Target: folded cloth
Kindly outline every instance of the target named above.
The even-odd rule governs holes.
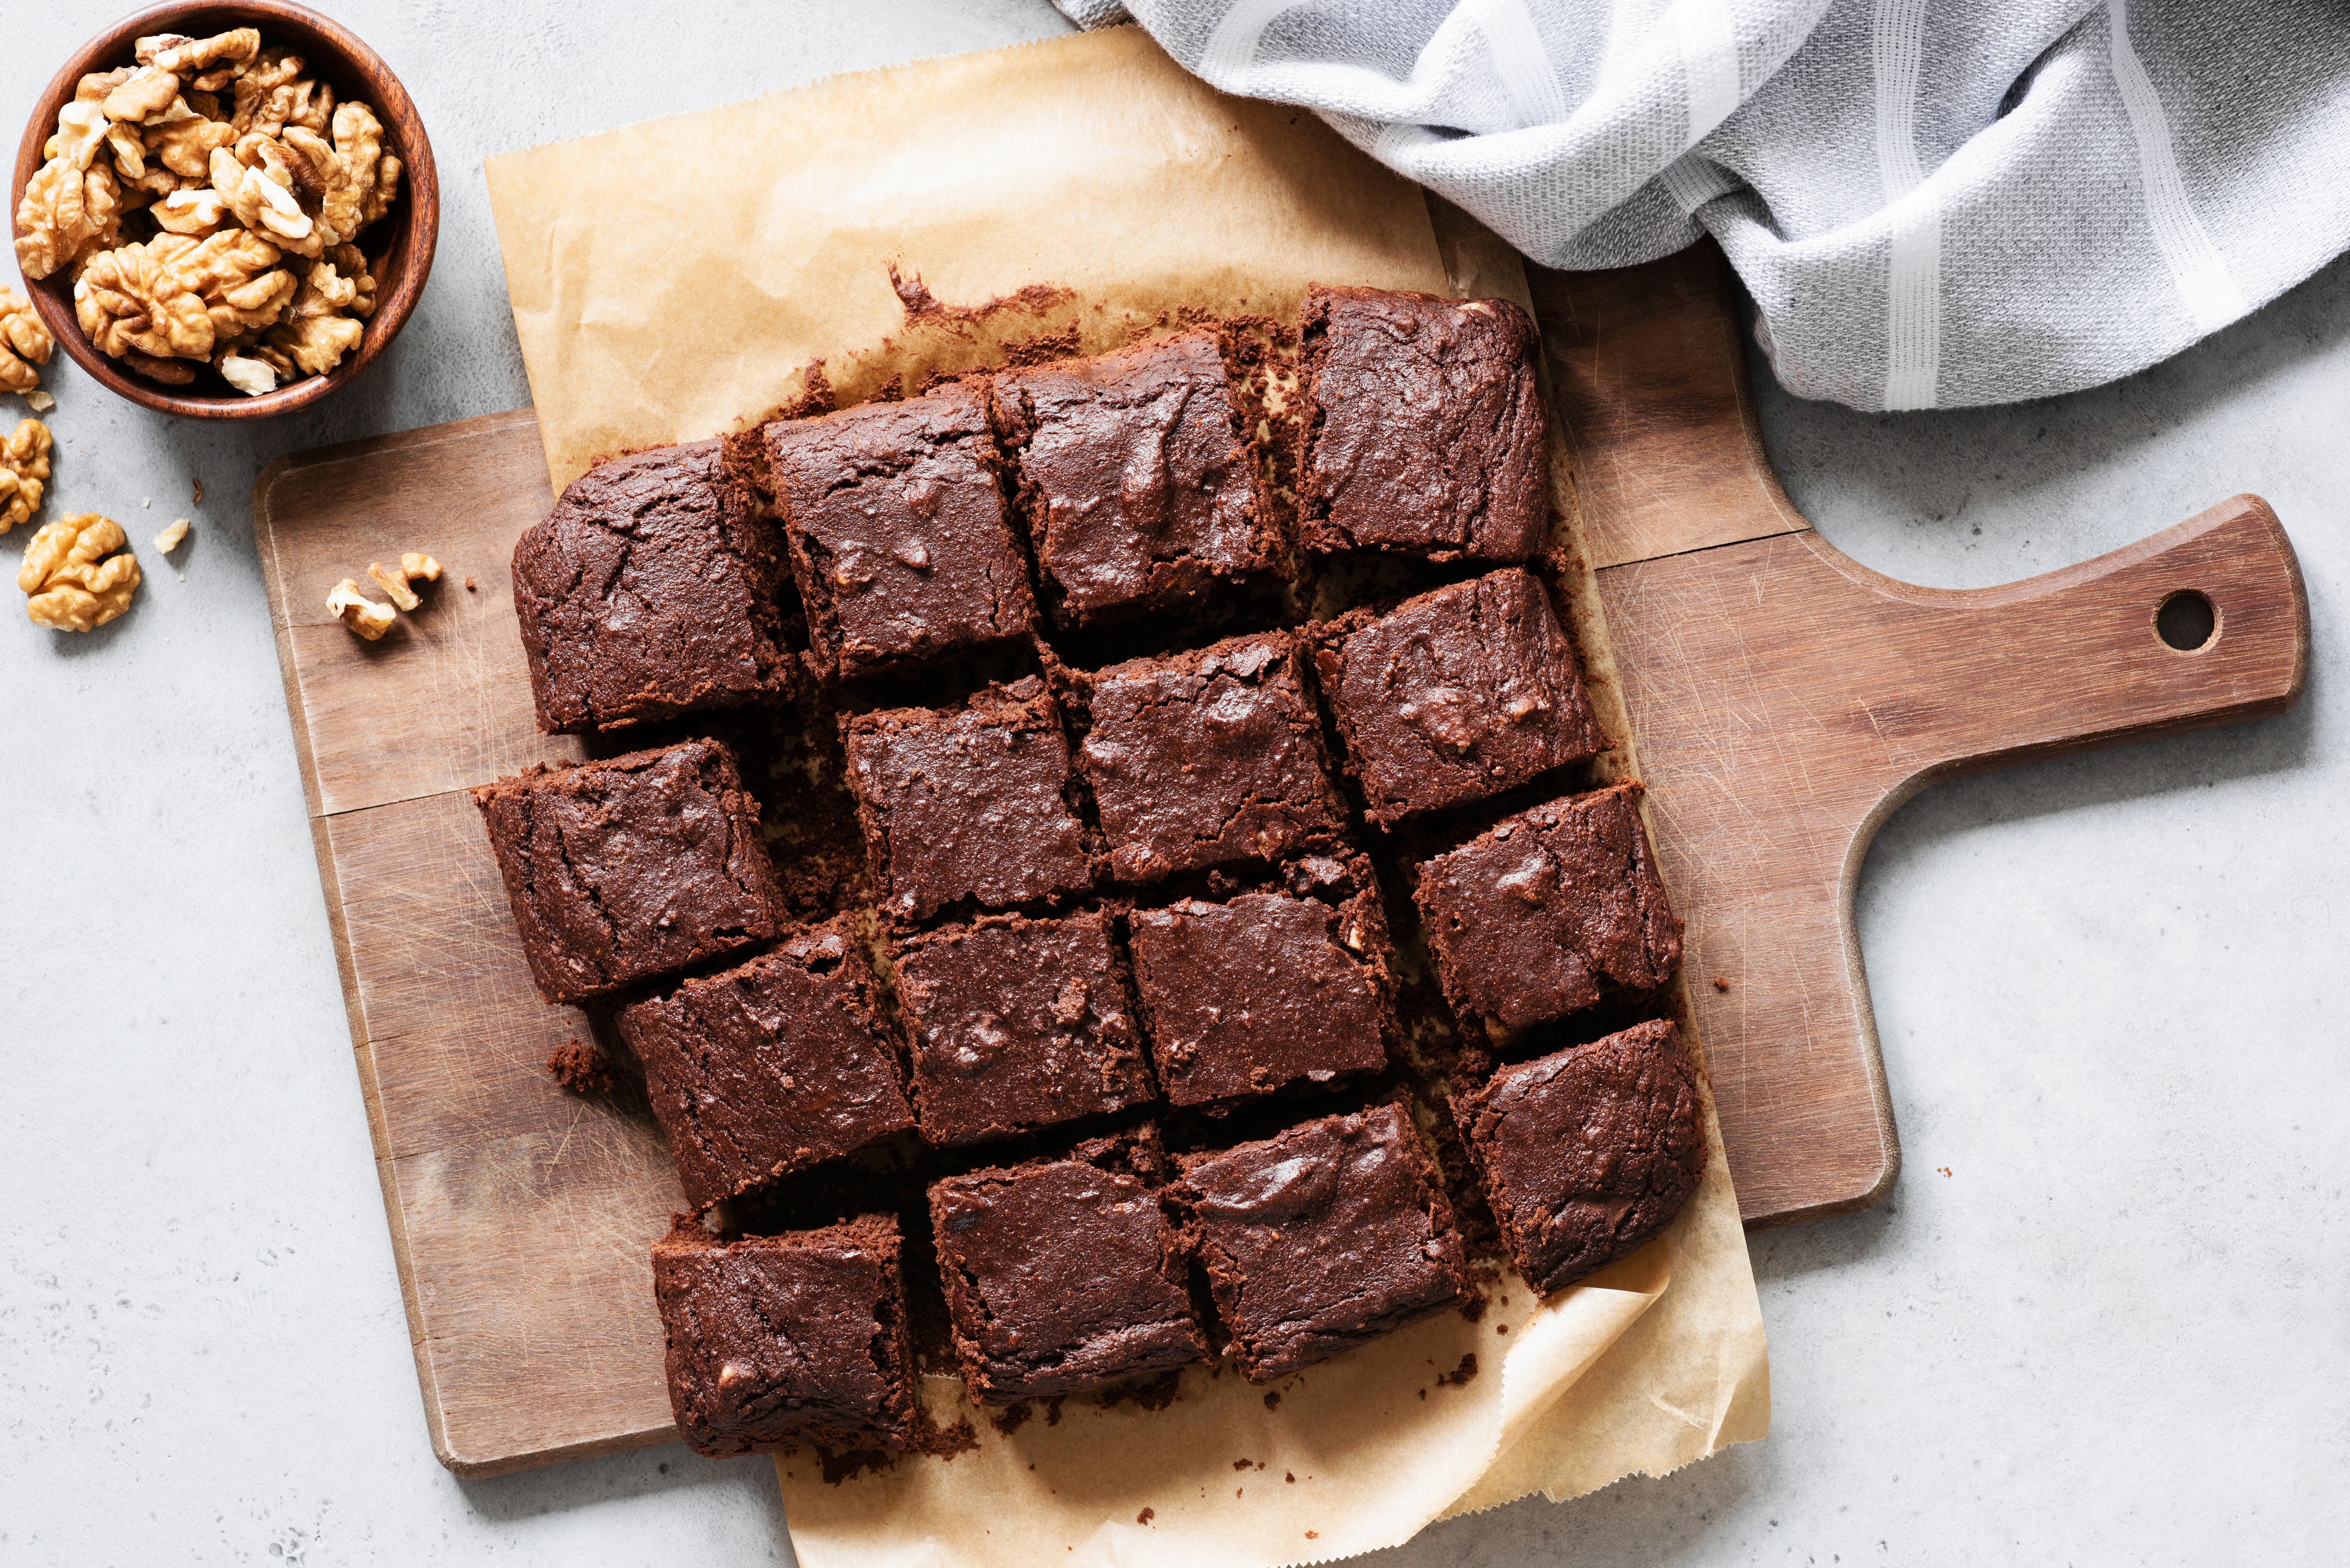
[[[1758,337],[1790,391],[1871,410],[1965,406],[2053,395],[2107,381],[2158,361],[2265,303],[2350,244],[2350,14],[2335,0],[1055,0],[1080,26],[1106,26],[1131,13],[1178,60],[1221,89],[1310,107],[1357,146],[1472,213],[1536,262],[1569,270],[1631,265],[1713,234],[1755,297]]]

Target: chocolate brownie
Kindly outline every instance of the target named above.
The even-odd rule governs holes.
[[[1053,920],[996,915],[902,940],[895,953],[896,992],[909,1042],[915,1103],[923,1137],[934,1146],[951,1147],[1004,1137],[1148,1101],[1151,1096],[1123,969],[1112,944],[1107,916],[1092,910]]]
[[[916,1394],[900,1264],[902,1242],[896,1218],[877,1213],[823,1229],[722,1241],[683,1215],[651,1250],[656,1296],[667,1339],[666,1366],[672,1407],[681,1436],[699,1453],[713,1458],[814,1445],[842,1448],[905,1447],[912,1437]]]
[[[779,950],[718,975],[689,981],[671,995],[642,1001],[619,1012],[617,1026],[643,1065],[650,1105],[668,1139],[688,1202],[698,1209],[826,1160],[847,1155],[913,1125],[889,1041],[877,1020],[865,960],[853,925],[845,920],[791,939]]]
[[[1001,375],[994,382],[996,417],[1005,448],[1015,462],[1021,512],[1056,619],[1074,626],[1194,604],[1218,582],[1267,573],[1283,554],[1241,428],[1227,373],[1211,334],[1193,332],[1095,358],[1072,360]]]
[[[1342,843],[1343,805],[1326,776],[1319,720],[1301,684],[1296,643],[1287,631],[1228,639],[1200,651],[1128,660],[1083,679],[1091,723],[1078,763],[1092,786],[1117,878],[1132,884],[1238,861],[1281,859]]]
[[[515,603],[541,729],[554,732],[611,729],[786,695],[795,664],[776,601],[785,576],[780,539],[720,474],[720,443],[713,440],[657,449],[599,463],[568,485],[548,515],[522,536],[511,561]]]
[[[1485,1085],[1454,1097],[1451,1106],[1514,1265],[1539,1292],[1553,1292],[1636,1250],[1673,1219],[1695,1190],[1706,1162],[1696,1074],[1673,1023],[1659,1019],[1499,1072]]]
[[[1522,568],[1512,568],[1414,597],[1385,613],[1353,611],[1315,629],[1316,668],[1373,820],[1385,826],[1412,814],[1475,801],[1599,753],[1607,743],[1594,719],[1575,658],[1540,580]]]
[[[1549,523],[1545,421],[1535,379],[1535,327],[1519,306],[1499,298],[1462,301],[1362,288],[1316,288],[1309,292],[1303,314],[1303,452],[1298,477],[1305,543],[1313,551],[1399,550],[1439,559],[1520,562],[1541,550]]]
[[[1135,971],[1159,1077],[1169,1101],[1179,1106],[1209,1105],[1265,1094],[1303,1079],[1322,1085],[1344,1074],[1378,1072],[1387,1064],[1386,940],[1376,893],[1366,891],[1339,907],[1277,893],[1247,893],[1220,904],[1188,899],[1166,909],[1136,911],[1129,923]]]
[[[775,879],[759,833],[757,806],[742,784],[735,757],[722,742],[699,740],[568,768],[536,767],[475,790],[534,980],[550,1002],[577,1002],[771,940],[776,935]]]
[[[1251,1383],[1265,1383],[1392,1331],[1458,1302],[1467,1290],[1463,1249],[1432,1166],[1406,1108],[1390,1103],[1356,1114],[1327,1116],[1226,1151],[1182,1158],[1176,1200],[1190,1215],[1219,1315],[1233,1341],[1228,1348]]]
[[[1626,784],[1530,808],[1421,865],[1414,894],[1447,999],[1464,1019],[1483,1018],[1513,1031],[1588,1008],[1617,992],[1648,991],[1663,984],[1679,961],[1681,941],[1637,811],[1637,786]]]
[[[1007,523],[986,410],[977,389],[959,382],[910,401],[868,404],[816,419],[775,421],[764,427],[769,469],[817,660],[829,674],[849,679],[900,669],[1020,638],[1032,628],[1033,607],[1025,568]]]
[[[1188,1256],[1160,1207],[1159,1188],[1165,1170],[1155,1133],[1148,1129],[1080,1144],[1071,1157],[975,1171],[935,1182],[928,1193],[956,1348],[972,1397],[989,1403],[1087,1391],[1128,1376],[1204,1361],[1207,1348],[1188,1297]]]
[[[1055,707],[1041,680],[1032,677],[983,690],[962,710],[904,709],[858,714],[842,721],[850,784],[867,841],[870,868],[885,911],[896,920],[922,919],[967,898],[993,909],[1046,899],[1089,886],[1094,864],[1069,798],[1073,786],[1069,750]]]

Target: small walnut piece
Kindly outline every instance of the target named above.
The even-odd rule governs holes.
[[[288,358],[303,374],[324,374],[334,369],[347,353],[358,347],[364,332],[360,323],[347,313],[357,298],[357,283],[342,277],[332,262],[320,261],[311,266],[290,306],[265,336],[265,344]]]
[[[16,225],[21,232],[14,243],[20,267],[28,279],[41,280],[74,261],[89,241],[105,234],[118,219],[120,189],[109,167],[78,167],[69,157],[54,157],[26,182],[16,210]]]
[[[178,35],[160,35],[139,38],[135,47],[136,58],[143,65],[184,77],[202,73],[222,64],[241,65],[253,59],[259,51],[260,36],[256,28],[241,26],[199,40]]]
[[[214,362],[214,368],[232,387],[248,396],[257,396],[275,390],[277,383],[276,370],[267,361],[244,356],[233,348],[223,351]]]
[[[421,579],[431,582],[438,582],[442,573],[442,568],[436,559],[429,555],[410,551],[400,556],[401,572],[411,580]]]
[[[142,576],[136,557],[127,552],[125,533],[115,521],[92,513],[68,516],[42,526],[29,543],[17,578],[19,587],[29,596],[27,612],[33,622],[56,629],[87,632],[126,613]]]
[[[57,130],[45,148],[45,156],[52,160],[63,159],[80,170],[87,170],[93,161],[99,145],[108,138],[110,123],[98,104],[78,100],[66,105],[59,111]]]
[[[420,607],[420,599],[409,587],[406,573],[399,571],[389,571],[380,564],[372,564],[367,568],[369,576],[400,610],[413,612]]]
[[[108,119],[136,123],[168,110],[179,95],[180,80],[172,72],[151,66],[142,66],[104,99],[103,108]]]
[[[167,556],[182,543],[192,530],[192,519],[180,518],[174,520],[155,536],[154,543],[158,550]]]
[[[378,604],[367,598],[357,581],[347,577],[339,582],[328,596],[328,607],[351,630],[367,640],[380,640],[396,621],[396,613],[390,606]]]
[[[45,413],[55,409],[56,403],[54,397],[46,391],[37,389],[24,395],[27,404],[37,412]]]
[[[193,238],[206,238],[220,231],[227,222],[229,208],[215,190],[208,185],[184,188],[165,196],[148,209],[151,216],[161,230]]]
[[[189,181],[202,182],[209,178],[211,151],[234,143],[234,131],[225,123],[203,115],[182,100],[156,123],[141,130],[143,145],[169,171]]]
[[[55,339],[35,311],[28,297],[10,287],[0,284],[0,389],[26,394],[36,388],[41,368],[49,361],[55,348]]]
[[[46,483],[51,475],[52,436],[40,420],[25,419],[0,443],[0,535],[28,521],[40,506]]]

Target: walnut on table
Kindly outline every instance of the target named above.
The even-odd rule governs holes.
[[[369,600],[356,579],[346,577],[337,584],[327,597],[328,607],[353,632],[369,641],[380,640],[396,621],[396,612],[392,607]]]
[[[142,577],[136,556],[128,552],[126,535],[119,524],[97,514],[70,515],[42,526],[28,544],[17,577],[19,587],[28,595],[27,615],[35,623],[57,629],[87,632],[127,612]]]
[[[27,418],[22,421],[8,436],[0,440],[0,535],[28,521],[40,507],[47,480],[50,479],[53,438],[40,420]]]
[[[56,342],[26,296],[5,285],[0,285],[0,389],[28,394],[37,387],[41,368],[50,360]]]
[[[370,564],[367,573],[400,610],[411,612],[420,607],[421,600],[410,585],[413,580],[437,581],[442,573],[440,564],[429,555],[412,552],[403,554],[396,570],[388,570],[380,564]]]

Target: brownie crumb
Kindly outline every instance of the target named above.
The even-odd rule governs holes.
[[[1008,308],[1033,315],[1041,314],[1075,296],[1072,288],[1050,284],[1028,284],[1011,295],[993,297],[976,306],[950,306],[938,300],[917,273],[901,274],[894,263],[887,267],[892,288],[899,299],[909,324],[924,321],[955,324],[974,322]]]
[[[1296,1479],[1293,1472],[1284,1472],[1284,1484],[1295,1484]],[[1278,1398],[1278,1394],[1268,1394],[1267,1398],[1269,1403]]]
[[[1461,1317],[1467,1322],[1473,1324],[1481,1322],[1489,1304],[1483,1294],[1472,1292],[1460,1309]]]
[[[464,587],[467,592],[477,591],[475,580],[473,576],[469,576],[464,578]]]
[[[1137,1516],[1137,1524],[1149,1526],[1155,1516],[1155,1511],[1148,1506],[1139,1511]]]
[[[1725,978],[1716,977],[1711,980],[1711,984],[1718,992],[1726,992],[1731,989],[1730,983]]]
[[[1477,1357],[1473,1352],[1464,1354],[1454,1371],[1440,1375],[1436,1381],[1441,1386],[1463,1386],[1477,1376],[1479,1369]]]
[[[1153,1376],[1139,1379],[1101,1392],[1097,1397],[1104,1409],[1128,1402],[1144,1412],[1166,1409],[1177,1397],[1182,1368],[1177,1367]]]
[[[1048,1428],[1057,1426],[1061,1418],[1062,1410],[1066,1396],[1055,1396],[1046,1398],[1043,1401],[1045,1410],[1045,1423]]]
[[[1249,1469],[1254,1462],[1247,1458],[1243,1457],[1234,1460],[1232,1467],[1237,1471]]]
[[[1001,1436],[1010,1438],[1034,1416],[1035,1408],[1033,1403],[1023,1401],[989,1413],[990,1423]]]
[[[1266,1408],[1270,1411],[1277,1408],[1281,1401],[1281,1394],[1277,1391],[1270,1391],[1264,1396],[1263,1402]]]
[[[924,1409],[917,1407],[914,1431],[908,1446],[909,1451],[951,1460],[962,1454],[976,1450],[979,1446],[977,1432],[968,1417],[958,1418],[951,1426],[942,1426]]]
[[[858,1449],[837,1452],[820,1449],[818,1455],[823,1479],[827,1484],[837,1486],[868,1470],[879,1471],[891,1468],[897,1456],[889,1450],[877,1449]]]
[[[560,1087],[572,1094],[584,1096],[611,1094],[618,1083],[609,1060],[601,1051],[574,1037],[556,1049],[545,1064]]]

